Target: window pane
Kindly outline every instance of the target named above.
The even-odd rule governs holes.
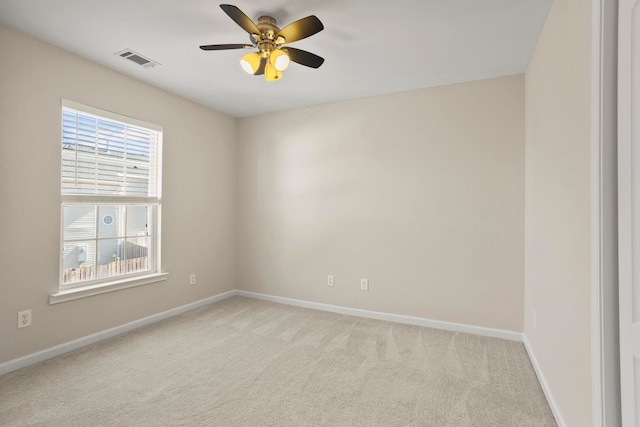
[[[157,245],[158,232],[155,220],[159,207],[162,130],[158,126],[150,124],[147,128],[142,122],[91,107],[84,107],[71,101],[63,100],[61,143],[61,157],[62,235],[63,277],[62,282],[70,288],[88,283],[111,283],[110,279],[141,271],[160,271],[153,248]],[[151,204],[146,205],[144,199],[150,200]],[[102,198],[93,196],[110,196]]]
[[[121,162],[111,161],[108,157],[98,156],[95,160],[96,186],[96,194],[113,195],[122,194],[124,193],[123,182],[123,166]]]
[[[65,205],[63,213],[64,218],[63,241],[86,239],[91,239],[96,237],[96,205]]]
[[[76,171],[76,151],[74,145],[69,148],[63,146],[62,155],[62,167],[61,171],[62,175],[62,186],[63,188],[77,185],[76,176],[75,169]]]
[[[149,217],[148,213],[149,209],[147,205],[129,205],[127,208],[127,228],[126,235],[127,237],[144,236],[148,235],[149,226],[148,225]]]
[[[124,215],[124,206],[120,205],[100,205],[99,208],[98,233],[98,238],[107,238],[124,237],[124,225],[123,221]]]
[[[148,237],[136,237],[138,238],[127,239],[125,254],[127,261],[127,272],[133,272],[146,270],[150,267],[148,258],[150,238]]]
[[[97,136],[98,152],[105,156],[113,159],[124,160],[125,144],[125,125],[101,119],[98,121],[99,125],[99,128]]]
[[[127,179],[126,183],[125,192],[127,195],[138,196],[145,196],[151,193],[149,189],[149,168],[148,164],[138,163],[140,164],[130,164],[126,166],[126,175]]]
[[[65,108],[63,112],[62,137],[62,179],[62,194],[91,194],[157,197],[158,152],[161,136],[161,132],[103,118],[99,118]]]
[[[98,241],[97,259],[98,263],[97,269],[99,278],[107,277],[125,274],[125,266],[123,246],[124,239],[110,239]]]
[[[63,247],[63,274],[62,280],[63,284],[67,284],[87,280],[91,280],[96,278],[95,263],[96,250],[95,241],[79,241],[81,242],[65,243]]]

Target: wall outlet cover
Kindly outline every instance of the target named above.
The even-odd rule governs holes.
[[[18,316],[17,319],[18,320],[17,327],[20,328],[31,326],[32,322],[32,310],[26,310],[18,312]]]

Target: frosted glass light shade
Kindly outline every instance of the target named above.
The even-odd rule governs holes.
[[[275,49],[271,54],[270,58],[270,62],[275,66],[276,70],[281,71],[285,70],[290,64],[290,59],[288,55],[283,51],[279,49]]]
[[[271,63],[267,63],[265,69],[265,79],[268,81],[274,81],[278,80],[282,77],[282,73],[278,70]]]
[[[243,57],[240,62],[243,69],[248,73],[254,75],[260,66],[261,60],[261,56],[258,52],[254,52],[248,54]]]

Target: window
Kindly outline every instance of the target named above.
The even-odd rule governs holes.
[[[160,245],[159,224],[161,201],[161,160],[162,128],[158,126],[72,102],[62,100],[61,189],[62,233],[60,285],[61,291],[94,285],[111,285],[116,281],[144,277],[160,272]]]

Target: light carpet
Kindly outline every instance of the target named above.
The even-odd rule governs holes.
[[[0,425],[5,426],[331,426],[556,426],[523,345],[517,342],[306,309],[240,297],[234,297],[101,342],[0,377]]]

